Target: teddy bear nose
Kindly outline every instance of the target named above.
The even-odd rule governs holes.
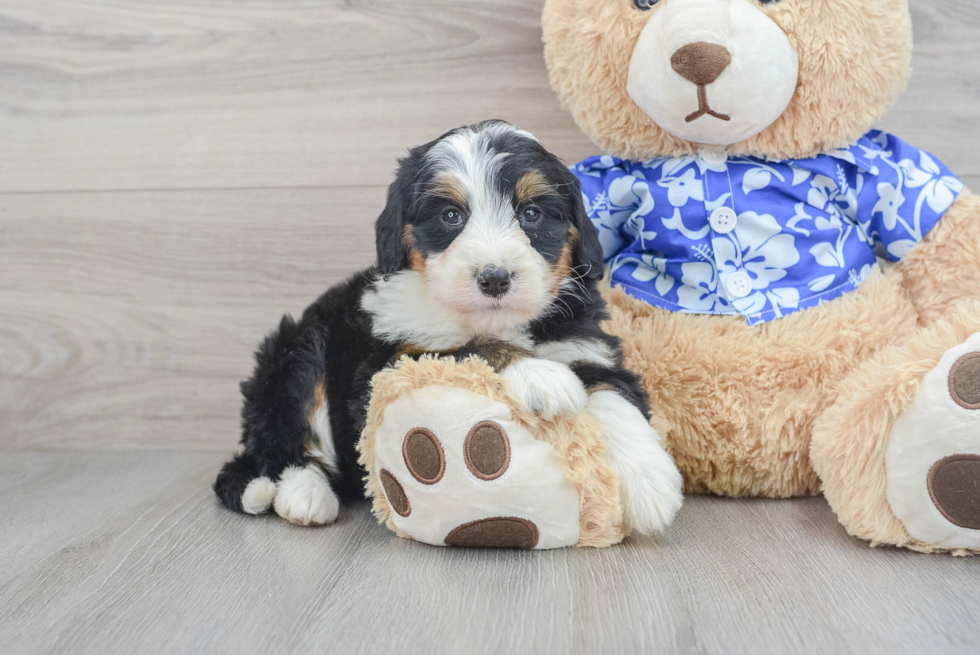
[[[721,45],[704,42],[694,42],[680,48],[671,56],[671,63],[673,70],[686,79],[698,86],[712,84],[731,63],[731,55],[727,49]]]

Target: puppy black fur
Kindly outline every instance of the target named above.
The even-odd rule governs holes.
[[[484,134],[483,146],[495,153],[506,153],[486,183],[511,200],[514,221],[519,221],[530,244],[549,265],[557,266],[564,253],[572,255],[567,274],[573,283],[557,285],[551,304],[525,324],[520,347],[531,351],[545,344],[567,341],[598,343],[611,355],[607,363],[571,362],[570,367],[588,388],[615,389],[648,417],[647,398],[636,376],[623,367],[619,341],[602,330],[599,323],[609,317],[596,285],[603,272],[602,252],[594,229],[586,214],[578,182],[568,169],[531,137],[497,120],[451,131],[432,142],[411,150],[400,162],[396,179],[388,190],[387,203],[376,224],[377,265],[328,290],[307,309],[298,322],[287,315],[258,348],[254,375],[242,384],[242,452],[222,467],[213,488],[225,507],[243,512],[242,496],[248,484],[261,475],[275,482],[286,467],[315,464],[323,468],[334,492],[343,500],[362,498],[364,472],[358,464],[355,446],[364,425],[372,376],[404,354],[416,356],[429,349],[461,358],[477,354],[493,364],[508,359],[500,357],[501,339],[493,334],[472,334],[449,348],[426,349],[408,340],[375,335],[376,316],[362,308],[363,297],[385,279],[407,271],[414,257],[429,258],[446,251],[461,231],[439,218],[469,211],[464,198],[450,199],[432,192],[438,172],[430,155],[434,147],[456,134]],[[319,438],[309,419],[319,386],[324,387],[334,454],[325,461],[312,455]],[[514,187],[529,172],[536,173],[541,192],[533,198],[534,213],[526,212]],[[524,223],[525,214],[536,222]]]

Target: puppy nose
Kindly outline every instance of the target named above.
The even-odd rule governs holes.
[[[482,293],[491,297],[499,297],[505,294],[509,290],[510,284],[510,274],[506,269],[496,266],[487,266],[480,270],[477,276],[477,282]]]
[[[713,83],[731,63],[731,55],[727,49],[721,45],[704,42],[695,42],[684,46],[677,50],[671,57],[671,63],[673,70],[686,79],[697,85],[707,85]]]

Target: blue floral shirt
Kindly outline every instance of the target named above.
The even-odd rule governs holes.
[[[933,228],[963,188],[963,183],[934,157],[888,134],[873,130],[852,147],[809,159],[774,162],[752,157],[727,159],[706,151],[693,156],[636,162],[605,156],[588,158],[572,168],[581,183],[588,213],[598,231],[614,285],[658,307],[680,312],[743,315],[750,324],[758,324],[819,304],[856,288],[873,271],[878,256],[898,262]]]

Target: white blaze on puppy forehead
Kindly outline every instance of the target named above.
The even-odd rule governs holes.
[[[519,229],[509,197],[498,191],[495,184],[499,174],[500,166],[510,153],[497,151],[491,148],[490,141],[495,137],[509,132],[494,125],[481,131],[463,130],[447,137],[434,146],[426,157],[438,172],[454,176],[465,190],[469,214],[468,228],[476,224],[480,227],[485,245],[492,246],[494,241],[489,233],[492,228],[505,233]]]

